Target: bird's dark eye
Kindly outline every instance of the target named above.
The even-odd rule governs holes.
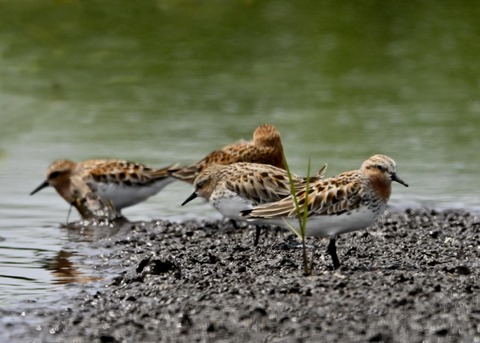
[[[378,170],[383,171],[384,169],[385,168],[381,165],[378,165],[376,166]]]
[[[196,188],[198,189],[203,188],[205,186],[206,182],[206,180],[202,180],[198,182],[197,181]]]
[[[59,171],[55,171],[53,172],[49,175],[49,179],[53,179],[58,177],[60,174],[60,172]]]

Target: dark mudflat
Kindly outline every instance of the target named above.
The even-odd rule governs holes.
[[[253,245],[255,230],[251,228],[235,228],[228,222],[192,222],[180,224],[156,222],[137,225],[128,232],[95,244],[105,248],[97,261],[115,263],[120,267],[118,276],[103,281],[95,292],[81,292],[67,300],[68,305],[59,311],[34,312],[41,320],[41,330],[37,327],[28,328],[20,335],[25,342],[34,339],[47,342],[302,342],[480,342],[480,217],[453,211],[410,210],[400,213],[388,213],[375,225],[364,231],[344,235],[337,240],[338,254],[342,267],[334,272],[331,259],[326,252],[328,240],[308,241],[316,246],[314,276],[302,276],[301,250],[293,233],[279,229],[263,230],[258,246]],[[3,330],[14,330],[12,325]],[[70,287],[88,287],[78,284]]]

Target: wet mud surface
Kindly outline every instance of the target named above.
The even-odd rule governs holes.
[[[304,276],[298,239],[290,232],[279,229],[271,229],[262,233],[258,247],[253,245],[255,230],[250,227],[235,228],[227,221],[175,223],[163,222],[140,223],[109,239],[95,242],[102,251],[102,255],[89,259],[89,263],[118,265],[118,275],[99,282],[96,286],[81,284],[69,285],[80,289],[59,310],[43,310],[31,306],[24,316],[35,316],[37,324],[16,334],[14,323],[2,329],[12,331],[11,340],[51,342],[361,342],[480,342],[480,217],[454,211],[408,210],[400,213],[388,213],[369,229],[341,236],[336,243],[342,267],[334,272],[330,258],[325,252],[328,240],[308,240],[309,246],[315,245],[314,272],[313,276]],[[15,313],[3,311],[2,315],[14,316]]]

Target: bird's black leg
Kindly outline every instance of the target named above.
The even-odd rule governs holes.
[[[256,230],[254,244],[254,246],[257,246],[259,241],[259,239],[261,232],[261,228],[263,228],[259,225],[257,225],[255,226]]]
[[[66,219],[66,225],[68,225],[69,215],[70,217],[71,211],[73,204],[70,204]]]
[[[336,252],[336,238],[330,238],[329,244],[327,250],[327,251],[331,257],[333,262],[334,269],[338,269],[340,267],[340,263]]]

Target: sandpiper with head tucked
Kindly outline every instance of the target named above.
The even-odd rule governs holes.
[[[274,126],[269,124],[265,124],[256,128],[253,134],[253,140],[249,142],[242,141],[228,145],[218,150],[213,151],[201,160],[190,166],[182,168],[177,171],[172,173],[172,176],[178,179],[192,184],[197,176],[208,167],[214,164],[225,165],[240,162],[245,162],[267,164],[281,168],[285,167],[283,159],[283,149],[280,134]]]

